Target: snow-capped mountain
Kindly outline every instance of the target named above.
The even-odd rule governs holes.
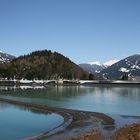
[[[0,52],[0,63],[9,62],[15,58],[16,57],[9,54],[5,53],[1,51]]]
[[[107,68],[102,70],[101,73],[102,74],[107,76],[108,77],[115,78],[119,78],[123,75],[126,74],[132,77],[140,77],[140,54],[137,54],[133,55],[121,60]]]
[[[111,60],[104,63],[99,62],[101,61],[95,61],[81,64],[78,65],[86,71],[93,74],[98,74],[103,70],[117,62],[119,61],[117,60]]]

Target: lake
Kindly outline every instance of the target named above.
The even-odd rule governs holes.
[[[75,109],[89,111],[100,112],[109,114],[128,115],[140,116],[140,87],[134,86],[128,87],[130,86],[117,86],[119,87],[111,86],[100,86],[96,87],[84,86],[60,86],[58,87],[52,87],[45,89],[44,88],[40,89],[27,89],[21,88],[23,89],[17,88],[7,88],[1,87],[0,92],[0,97],[16,100],[18,100],[40,104],[45,104],[49,106],[56,107],[66,108],[71,109]]]
[[[23,107],[15,106],[17,105],[12,105],[2,102],[0,102],[0,139],[3,140],[19,140],[28,137],[34,136],[44,132],[46,132],[58,126],[62,123],[63,123],[63,117],[60,116],[56,114],[48,112],[44,113],[40,112],[39,111]]]

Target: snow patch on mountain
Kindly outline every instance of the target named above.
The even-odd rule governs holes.
[[[119,71],[124,72],[128,72],[131,71],[126,68],[121,67],[119,70]]]
[[[111,60],[104,63],[102,64],[108,67],[118,62],[120,60],[114,60],[116,59],[112,60]]]
[[[138,65],[134,65],[130,67],[133,69],[140,69],[140,67]]]
[[[100,71],[96,70],[95,69],[95,73],[100,73]]]

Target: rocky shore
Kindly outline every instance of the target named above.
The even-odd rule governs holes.
[[[99,130],[94,130],[93,132],[89,132],[81,136],[77,137],[74,137],[70,139],[72,140],[101,140],[101,134]]]
[[[140,140],[140,124],[131,124],[133,125],[126,126],[121,128],[114,133],[113,136],[110,136],[112,137],[107,140]],[[95,131],[86,133],[87,134],[81,135],[83,136],[75,137],[71,138],[71,140],[102,140],[100,131],[98,130]]]
[[[111,138],[111,140],[140,140],[140,124],[131,124],[133,125],[126,126],[121,128],[117,131],[116,132]]]

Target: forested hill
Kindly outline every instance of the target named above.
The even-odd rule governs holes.
[[[74,63],[68,58],[56,52],[52,52],[47,50],[42,50],[44,51],[37,51],[27,55],[21,56],[13,60],[9,63],[5,64],[0,67],[0,75],[1,77],[5,77],[19,79],[30,79],[28,80],[37,79],[61,79],[59,78],[68,79],[88,79],[89,75],[88,73],[83,70],[77,65]]]

